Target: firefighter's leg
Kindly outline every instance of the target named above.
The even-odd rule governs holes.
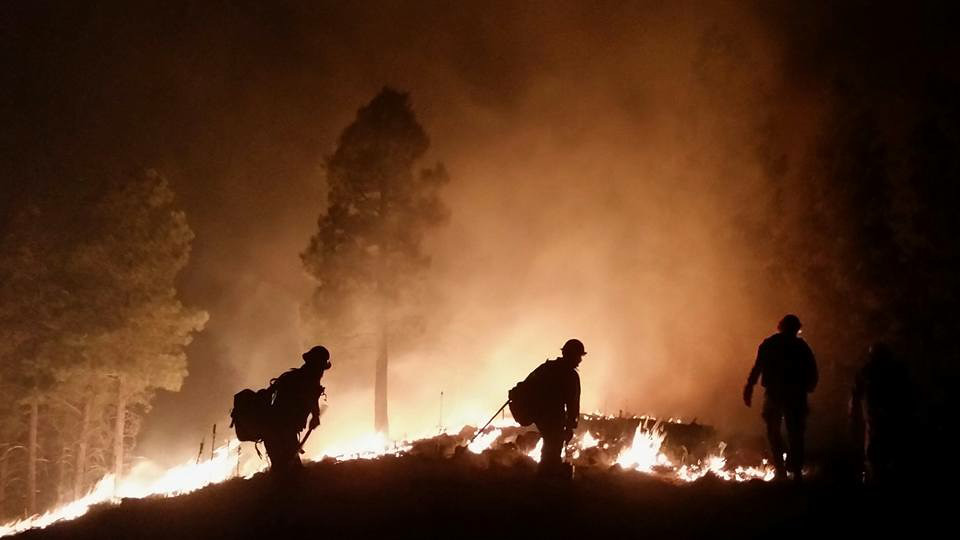
[[[770,448],[772,463],[778,477],[784,477],[786,471],[783,458],[784,450],[784,446],[781,428],[783,416],[783,412],[779,404],[774,401],[767,398],[764,403],[764,407],[762,417],[765,423],[766,427],[767,436]]]
[[[302,468],[302,462],[300,456],[299,433],[295,432],[291,432],[290,436],[287,442],[289,445],[289,464],[294,469],[298,469]]]
[[[866,449],[866,458],[868,478],[871,483],[883,483],[888,480],[889,473],[892,465],[890,451],[890,444],[892,440],[887,439],[886,435],[875,420],[871,419],[868,423]]]
[[[878,474],[877,467],[878,462],[879,446],[875,430],[875,426],[868,420],[866,427],[864,459],[865,479],[868,483],[876,483]]]
[[[789,468],[797,480],[801,479],[805,458],[805,433],[807,412],[805,406],[802,407],[798,406],[785,411],[785,416],[786,424],[789,440]]]
[[[275,434],[271,433],[265,435],[263,440],[264,444],[264,447],[270,462],[270,467],[272,471],[278,470],[281,466],[282,458],[282,445]]]
[[[537,426],[541,433],[543,444],[541,451],[539,470],[543,473],[550,473],[559,470],[562,462],[563,436],[563,430],[560,422],[538,422]]]
[[[279,433],[273,433],[267,438],[264,441],[267,452],[271,462],[271,470],[278,473],[282,473],[289,472],[298,468],[301,464],[298,452],[298,446],[297,433],[290,431]]]

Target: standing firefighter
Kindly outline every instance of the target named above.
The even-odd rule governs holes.
[[[783,479],[788,468],[794,475],[795,481],[801,482],[804,459],[804,435],[808,411],[807,394],[813,391],[818,381],[817,368],[813,352],[804,340],[798,335],[802,325],[797,315],[785,315],[778,325],[779,332],[765,339],[759,347],[756,361],[749,375],[743,394],[745,405],[751,406],[753,389],[759,378],[765,390],[765,396],[762,415],[766,425],[771,454],[777,477]],[[785,467],[783,456],[785,450],[781,430],[781,423],[786,423],[789,446],[787,450],[787,462]]]
[[[322,346],[315,346],[303,354],[304,366],[287,371],[272,381],[268,389],[269,403],[269,413],[267,423],[263,431],[263,439],[271,464],[271,470],[278,473],[292,472],[301,466],[300,456],[302,443],[298,435],[307,425],[308,415],[310,432],[319,425],[320,412],[319,399],[324,394],[324,388],[320,383],[324,371],[332,367],[328,350]]]
[[[535,423],[542,436],[543,442],[540,464],[540,474],[570,477],[570,468],[562,462],[562,450],[565,443],[569,442],[578,423],[580,398],[580,381],[577,368],[586,352],[583,343],[576,339],[569,339],[562,348],[562,356],[554,360],[547,360],[537,368],[523,381],[510,391],[510,407],[515,419],[522,425]]]
[[[895,479],[905,458],[903,430],[911,418],[913,401],[909,374],[905,366],[897,360],[889,346],[883,343],[875,343],[868,350],[866,362],[857,374],[851,394],[850,412],[855,436],[864,459],[864,480],[869,483],[885,483]]]

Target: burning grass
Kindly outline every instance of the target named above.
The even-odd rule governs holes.
[[[879,530],[884,538],[905,525],[911,528],[909,537],[930,537],[949,515],[941,509],[951,502],[928,490],[893,492],[886,499],[865,492],[855,483],[811,482],[801,488],[777,482],[727,482],[709,474],[693,482],[664,482],[654,475],[615,467],[580,467],[573,483],[538,479],[534,462],[516,451],[505,448],[490,448],[479,454],[462,450],[445,459],[418,454],[416,447],[401,455],[388,454],[379,458],[338,461],[331,457],[307,465],[301,476],[287,483],[264,473],[245,479],[232,479],[177,497],[152,497],[96,506],[79,519],[27,531],[21,537],[26,540],[160,539],[259,538],[540,538],[546,536],[571,538],[796,538],[827,534],[869,538]]]
[[[578,471],[594,470],[636,471],[678,484],[696,481],[709,475],[725,481],[772,480],[774,471],[765,463],[750,464],[734,463],[724,455],[727,446],[717,440],[710,427],[673,421],[662,422],[646,417],[609,417],[598,415],[584,415],[579,429],[565,450],[566,459],[574,464]],[[530,467],[539,460],[542,441],[535,429],[518,427],[511,422],[501,421],[489,427],[470,442],[477,429],[466,426],[456,434],[443,434],[410,442],[393,442],[378,434],[328,448],[308,460],[313,461],[344,463],[380,458],[406,456],[423,459],[468,463],[475,467]],[[183,495],[235,477],[249,479],[266,468],[266,462],[254,459],[240,460],[239,443],[232,441],[217,450],[212,458],[198,463],[190,462],[164,471],[150,470],[149,466],[141,464],[117,483],[111,474],[106,476],[83,498],[43,514],[0,526],[0,537],[84,516],[92,506],[117,504],[122,500]]]

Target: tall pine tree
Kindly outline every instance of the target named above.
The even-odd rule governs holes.
[[[326,161],[328,208],[318,221],[318,230],[301,256],[305,269],[317,281],[314,293],[302,308],[303,317],[318,338],[332,346],[339,356],[361,356],[372,349],[376,357],[375,382],[375,429],[381,433],[388,433],[387,386],[388,362],[391,352],[416,326],[415,299],[422,289],[423,272],[431,261],[421,247],[425,231],[446,221],[447,211],[437,192],[449,179],[442,164],[417,172],[413,169],[429,148],[428,136],[415,117],[408,94],[385,87],[371,102],[359,110],[355,120],[341,133],[336,150]]]

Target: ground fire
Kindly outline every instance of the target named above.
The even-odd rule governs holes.
[[[661,420],[647,416],[610,416],[599,414],[581,415],[580,426],[565,450],[566,457],[579,469],[594,468],[642,472],[667,482],[680,483],[692,482],[709,475],[728,481],[768,481],[773,479],[774,471],[765,461],[748,462],[753,456],[739,449],[730,448],[720,441],[712,427],[673,419]],[[129,474],[118,482],[112,475],[104,476],[85,497],[42,514],[0,525],[0,537],[83,516],[92,506],[154,496],[167,497],[182,495],[231,478],[249,478],[266,470],[268,463],[257,457],[252,445],[241,446],[235,439],[213,451],[211,458],[188,462],[162,472],[152,471],[146,466],[135,466]],[[538,461],[542,440],[535,429],[519,427],[509,418],[498,418],[479,435],[475,427],[465,426],[458,431],[410,441],[391,441],[377,434],[340,445],[335,445],[309,457],[310,461],[343,462],[406,455],[442,460],[464,461],[481,468],[512,465],[525,461]]]

